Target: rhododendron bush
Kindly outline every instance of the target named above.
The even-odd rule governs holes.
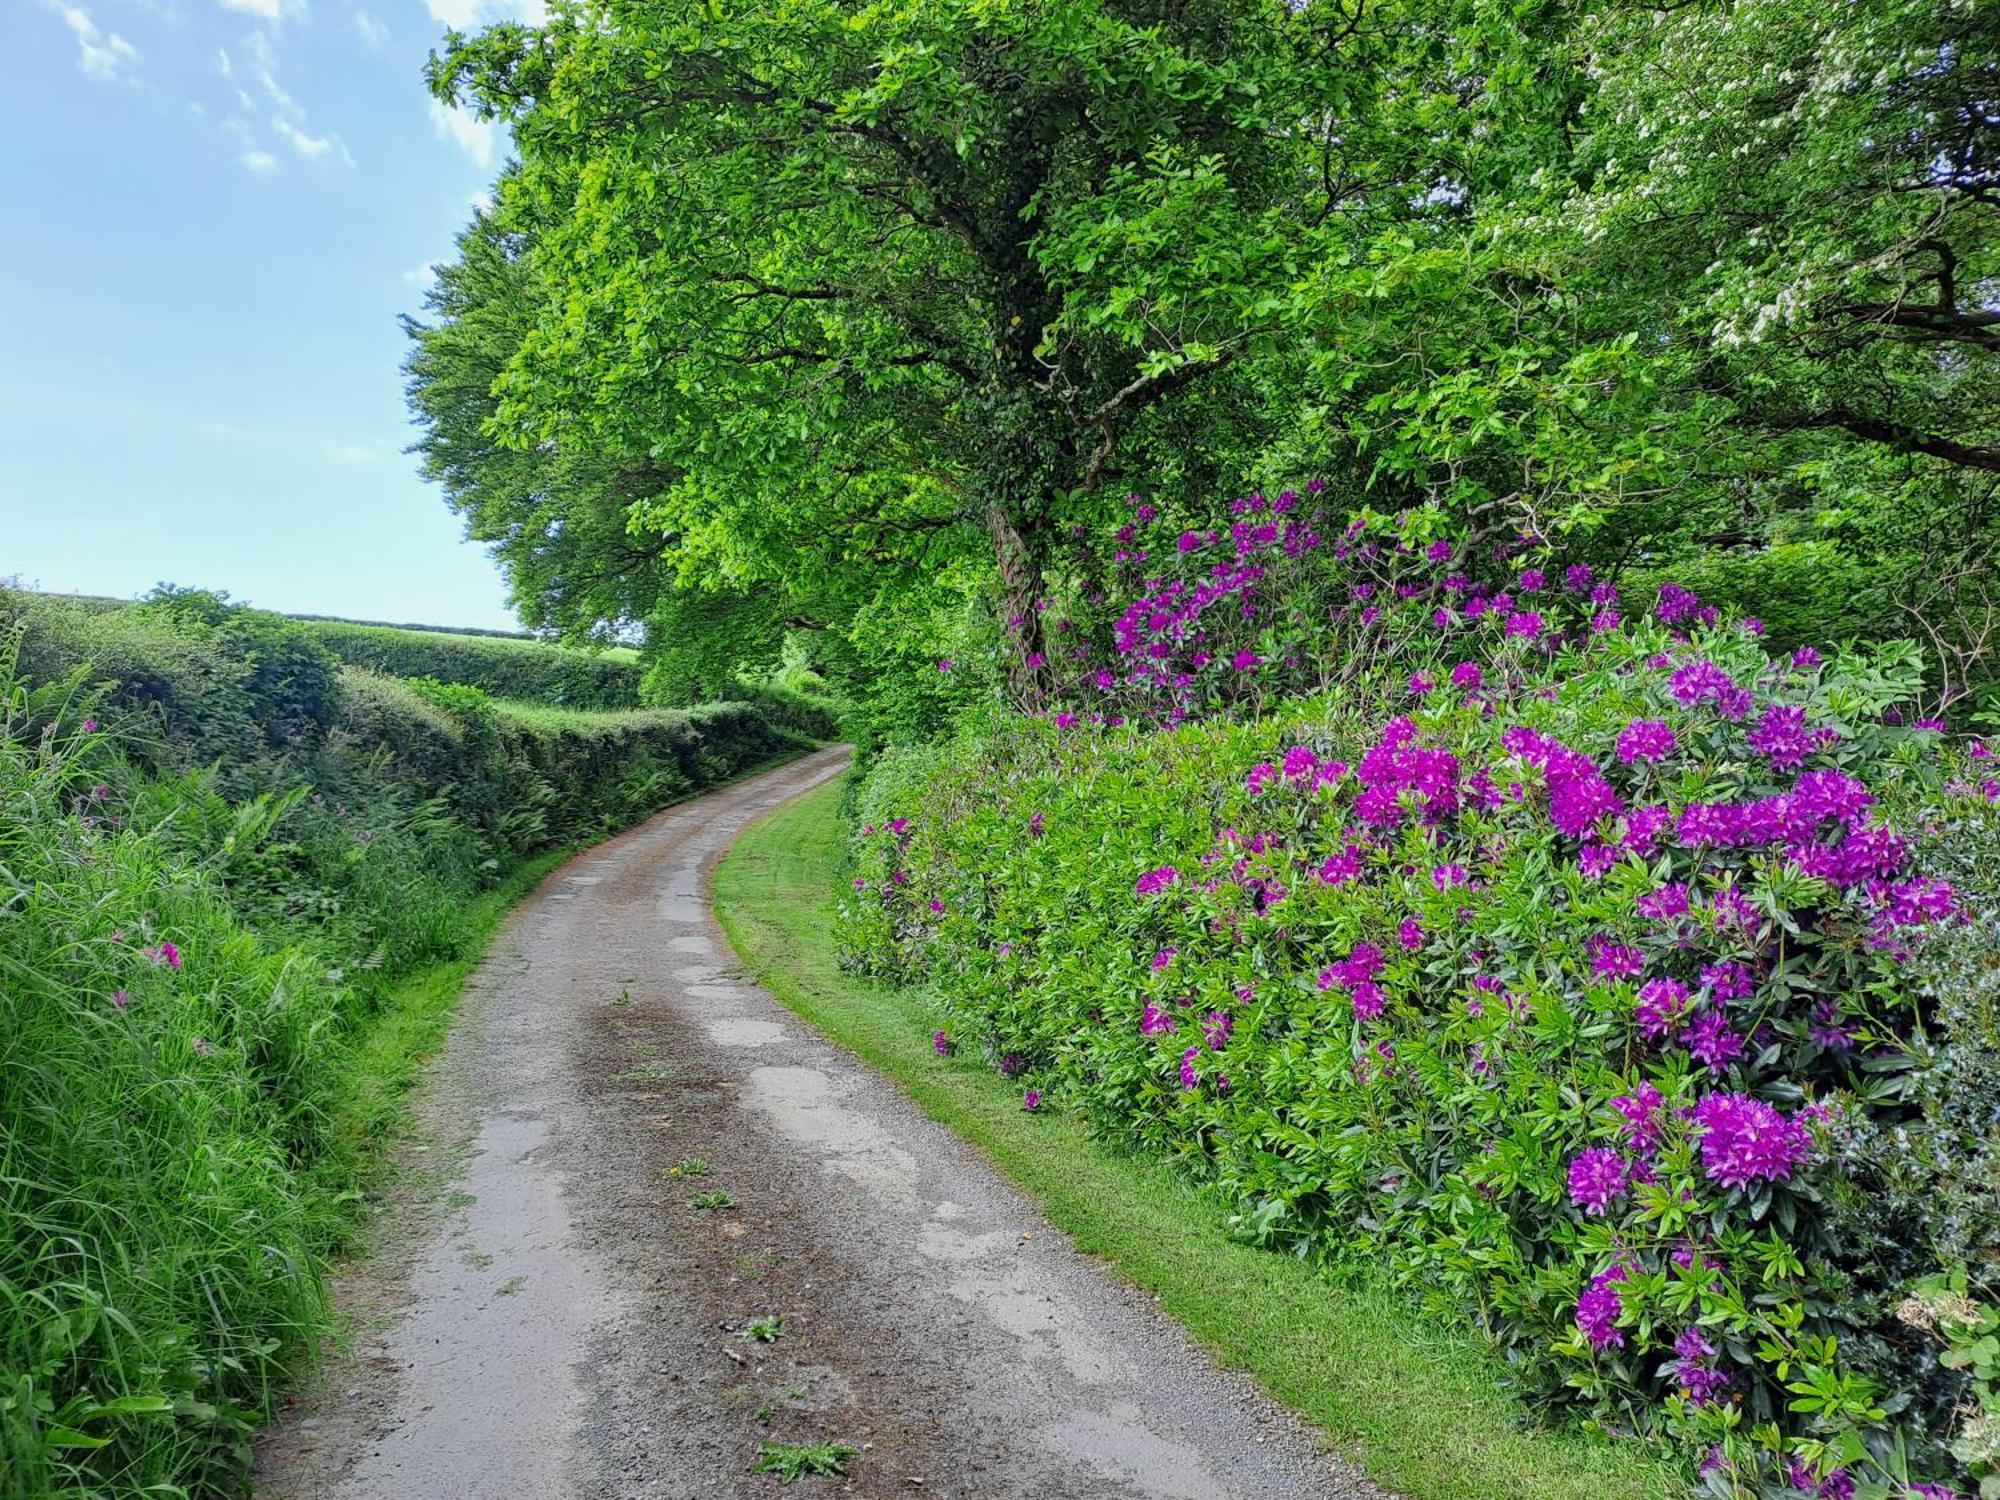
[[[1429,516],[1330,522],[1290,495],[1242,502],[1225,526],[1186,528],[1141,508],[1117,539],[1129,594],[1065,621],[1075,700],[1055,715],[881,761],[862,790],[847,938],[857,964],[931,982],[945,1009],[938,1051],[972,1051],[1109,1132],[1179,1158],[1229,1198],[1242,1237],[1304,1256],[1385,1261],[1415,1290],[1477,1317],[1530,1391],[1682,1449],[1716,1494],[1933,1497],[1976,1492],[1979,1471],[1953,1450],[1966,1386],[1920,1329],[1893,1315],[1922,1224],[1856,1215],[1879,1159],[1854,1146],[1919,1119],[1922,1066],[1941,1042],[1927,952],[1964,925],[1965,897],[1927,861],[1934,838],[1993,830],[1982,757],[1914,714],[1922,674],[1910,653],[1767,655],[1753,621],[1726,620],[1681,589],[1634,604],[1529,539],[1451,537]]]

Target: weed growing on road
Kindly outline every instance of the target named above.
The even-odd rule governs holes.
[[[784,1486],[804,1477],[842,1477],[845,1473],[847,1464],[857,1451],[850,1446],[831,1442],[797,1445],[766,1442],[760,1446],[753,1472],[776,1474]]]
[[[678,1178],[693,1178],[705,1176],[710,1172],[709,1163],[703,1158],[691,1156],[682,1159],[666,1172],[666,1176]]]
[[[742,1336],[748,1340],[769,1343],[775,1342],[783,1333],[783,1316],[774,1314],[752,1320],[743,1331]]]
[[[701,1210],[716,1210],[731,1209],[737,1206],[734,1200],[726,1191],[716,1190],[693,1195],[688,1201],[690,1208]]]

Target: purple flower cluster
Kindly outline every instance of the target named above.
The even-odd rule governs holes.
[[[1677,742],[1673,729],[1665,721],[1651,720],[1634,720],[1620,733],[1616,747],[1616,754],[1622,763],[1629,765],[1638,760],[1661,761],[1674,752]]]
[[[1696,1103],[1692,1116],[1700,1137],[1701,1158],[1706,1176],[1723,1187],[1741,1189],[1755,1182],[1781,1182],[1789,1179],[1811,1150],[1811,1135],[1804,1125],[1787,1117],[1767,1102],[1745,1094],[1709,1094]]]
[[[1319,988],[1324,991],[1340,988],[1348,989],[1355,1016],[1362,1021],[1374,1020],[1385,1008],[1385,995],[1376,981],[1385,961],[1382,951],[1374,944],[1363,942],[1354,945],[1347,958],[1329,966],[1319,974]]]
[[[1549,817],[1559,832],[1569,838],[1583,838],[1601,819],[1618,815],[1625,808],[1622,800],[1589,757],[1523,726],[1515,726],[1502,733],[1502,745],[1524,762],[1543,770],[1549,795]]]
[[[1568,1171],[1568,1189],[1571,1200],[1589,1215],[1604,1215],[1615,1201],[1626,1195],[1630,1186],[1629,1167],[1624,1157],[1613,1148],[1597,1147],[1580,1152],[1571,1162]]]
[[[1574,1320],[1592,1347],[1600,1351],[1626,1347],[1626,1335],[1617,1325],[1624,1307],[1615,1286],[1627,1279],[1627,1270],[1622,1262],[1593,1278],[1577,1300]]]
[[[1662,1139],[1664,1099],[1658,1089],[1649,1081],[1640,1081],[1630,1094],[1617,1097],[1612,1102],[1612,1107],[1621,1117],[1620,1131],[1631,1150],[1644,1157],[1649,1157],[1658,1149]]]
[[[1715,1367],[1714,1361],[1718,1351],[1699,1327],[1689,1327],[1678,1336],[1674,1345],[1676,1357],[1666,1370],[1669,1381],[1697,1406],[1712,1404],[1729,1385],[1729,1376]]]
[[[1459,805],[1459,763],[1455,754],[1416,745],[1416,727],[1407,717],[1393,720],[1385,727],[1381,739],[1362,756],[1355,773],[1364,790],[1355,799],[1355,815],[1363,822],[1383,829],[1400,826],[1404,815],[1402,799],[1406,793],[1416,797],[1426,823],[1439,824],[1456,815]]]

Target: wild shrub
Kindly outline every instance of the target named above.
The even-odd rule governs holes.
[[[1117,543],[1136,567],[1130,600],[1069,622],[1076,705],[943,749],[884,757],[861,796],[847,942],[857,964],[927,978],[945,998],[946,1038],[1118,1134],[1179,1159],[1229,1198],[1241,1237],[1291,1254],[1387,1262],[1417,1294],[1482,1325],[1532,1396],[1683,1449],[1715,1494],[1939,1496],[1979,1477],[1964,1454],[1970,1381],[1898,1310],[1918,1269],[1964,1272],[1975,1307],[2000,1288],[1989,1237],[1929,1229],[1918,1205],[1990,1206],[1966,1141],[2000,1101],[1965,1049],[1991,1040],[1943,1005],[1945,955],[1992,965],[1992,921],[1971,923],[1935,843],[1996,849],[1995,783],[1910,709],[1924,686],[1913,652],[1767,654],[1756,629],[1671,586],[1629,619],[1611,587],[1521,538],[1455,538],[1426,516],[1333,525],[1283,496],[1206,529],[1138,520]]]
[[[78,1497],[240,1493],[251,1434],[327,1327],[322,1263],[347,1230],[366,1168],[338,1111],[372,1019],[401,976],[464,949],[467,904],[529,856],[627,826],[672,799],[805,743],[744,703],[672,712],[590,713],[508,704],[465,685],[407,684],[350,668],[334,673],[317,646],[211,595],[181,595],[142,609],[94,613],[3,595],[0,642],[0,1495]]]

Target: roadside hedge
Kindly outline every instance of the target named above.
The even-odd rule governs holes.
[[[1521,539],[1452,537],[1426,516],[1329,523],[1286,495],[1213,527],[1136,523],[1118,542],[1134,560],[1129,599],[1055,623],[1070,646],[1073,705],[951,744],[883,755],[860,792],[845,943],[857,966],[926,981],[945,998],[940,1049],[975,1049],[1028,1090],[1029,1105],[1078,1110],[1106,1132],[1174,1157],[1228,1198],[1243,1239],[1292,1254],[1385,1262],[1443,1314],[1484,1328],[1530,1397],[1682,1451],[1704,1490],[1729,1496],[1936,1498],[1994,1486],[1993,1313],[2000,1300],[1991,1127],[2000,1116],[1993,1001],[2000,780],[1913,710],[1923,683],[1914,653],[1768,655],[1756,629],[1669,585],[1645,618],[1623,618],[1615,589]]]
[[[470,636],[328,621],[301,621],[301,627],[345,664],[399,677],[428,677],[446,683],[478,687],[495,697],[583,709],[624,709],[638,705],[642,668],[634,661],[534,641],[495,636]]]
[[[324,1269],[352,1220],[366,1168],[337,1118],[344,1079],[399,978],[464,951],[471,900],[536,854],[590,841],[691,793],[809,743],[746,704],[628,713],[574,711],[496,701],[475,687],[396,679],[341,665],[297,623],[194,596],[106,614],[0,593],[0,1494],[45,1497],[239,1494],[245,1482],[249,1436],[328,1329]]]

